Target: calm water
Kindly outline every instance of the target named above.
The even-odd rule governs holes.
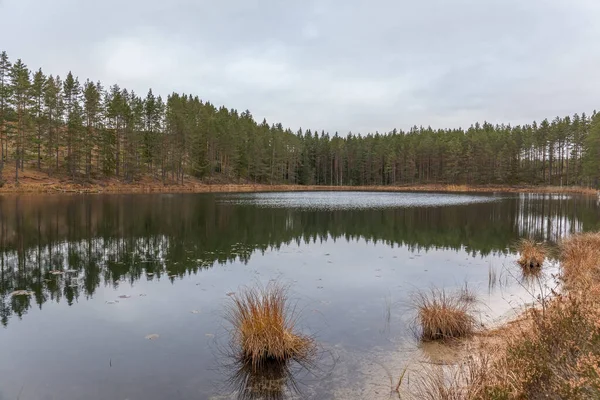
[[[377,193],[274,193],[270,194],[37,196],[0,197],[0,399],[121,400],[234,399],[240,397],[232,380],[237,370],[227,357],[228,327],[223,317],[229,294],[241,286],[277,280],[290,285],[291,295],[301,312],[300,328],[318,339],[320,352],[311,369],[295,368],[293,377],[299,393],[291,391],[284,397],[309,398],[388,398],[390,384],[388,375],[397,376],[406,363],[426,350],[419,347],[412,331],[411,293],[434,285],[453,291],[468,282],[485,304],[478,317],[487,325],[523,301],[531,301],[515,273],[510,245],[524,235],[553,242],[573,232],[600,229],[600,210],[594,198],[574,196]],[[497,274],[500,284],[489,287],[490,270]],[[31,296],[13,295],[15,290],[31,290]],[[152,333],[160,336],[153,341],[144,338]]]

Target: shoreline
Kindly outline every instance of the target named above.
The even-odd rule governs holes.
[[[519,193],[595,195],[599,192],[595,189],[573,186],[537,186],[505,185],[462,185],[440,184],[403,185],[347,186],[270,184],[228,183],[208,183],[197,181],[189,181],[182,184],[171,184],[147,180],[133,183],[127,183],[115,179],[99,182],[81,184],[52,178],[43,179],[25,176],[19,186],[12,182],[7,182],[0,190],[0,195],[7,194],[123,194],[154,193],[244,193],[272,192],[329,191],[380,192],[436,192],[459,193]]]

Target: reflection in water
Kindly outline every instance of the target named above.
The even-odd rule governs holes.
[[[261,252],[294,242],[298,244],[343,239],[350,241],[364,239],[368,242],[383,243],[393,246],[405,246],[413,251],[436,249],[467,250],[471,255],[506,254],[510,244],[520,237],[527,236],[542,240],[555,241],[566,234],[583,230],[597,229],[600,225],[594,198],[523,194],[504,198],[500,201],[432,207],[377,208],[377,204],[365,204],[366,209],[344,209],[308,210],[295,203],[288,207],[266,208],[253,205],[250,200],[261,196],[254,193],[244,200],[244,195],[149,195],[0,197],[0,316],[2,324],[6,326],[12,313],[20,318],[33,306],[41,307],[48,300],[70,304],[93,295],[101,284],[117,286],[123,282],[133,283],[141,279],[156,280],[177,278],[238,259],[246,263],[255,251]],[[29,290],[31,295],[10,296],[15,290]],[[408,205],[411,194],[397,194]]]
[[[243,400],[253,400],[257,399],[272,400],[280,400],[292,396],[301,394],[301,392],[294,375],[294,371],[292,371],[287,363],[269,362],[264,364],[258,371],[254,369],[246,363],[240,362],[233,366],[233,373],[229,380],[229,386],[237,395],[238,399]]]

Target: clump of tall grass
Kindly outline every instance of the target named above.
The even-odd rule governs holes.
[[[457,338],[468,336],[473,333],[475,325],[475,319],[471,314],[471,304],[462,297],[461,293],[455,294],[448,294],[444,290],[434,289],[427,293],[425,292],[417,292],[413,297],[413,301],[417,309],[417,322],[420,329],[420,335],[422,340],[427,341]]]
[[[560,246],[561,256],[561,265],[563,276],[567,283],[572,288],[575,286],[588,286],[592,284],[600,282],[600,233],[585,233],[572,236],[563,241]]]
[[[520,257],[518,261],[522,268],[537,269],[541,268],[548,254],[548,247],[543,243],[539,243],[531,239],[521,239],[517,245],[517,249],[520,254]]]
[[[303,361],[310,357],[314,349],[314,339],[296,332],[296,322],[297,314],[295,308],[289,305],[287,287],[275,282],[270,282],[267,286],[247,287],[243,288],[231,297],[231,303],[228,308],[227,318],[232,325],[232,343],[240,361],[249,366],[255,371],[262,369],[268,364],[277,363],[285,363],[290,360]]]

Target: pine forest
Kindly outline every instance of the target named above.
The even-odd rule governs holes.
[[[408,185],[437,183],[479,185],[573,185],[597,187],[600,176],[600,114],[594,112],[552,117],[524,125],[474,123],[468,128],[434,129],[417,125],[407,131],[394,129],[388,132],[327,132],[309,127],[291,129],[269,121],[256,121],[248,109],[242,112],[213,104],[195,95],[173,93],[164,98],[149,90],[144,96],[116,85],[108,86],[89,80],[82,81],[70,72],[62,77],[31,70],[21,60],[11,61],[5,51],[0,55],[0,183],[5,179],[9,164],[16,183],[25,169],[36,169],[52,176],[61,175],[78,182],[115,178],[127,182],[134,182],[142,177],[149,177],[165,183],[182,183],[189,179],[238,183],[321,185]]]

